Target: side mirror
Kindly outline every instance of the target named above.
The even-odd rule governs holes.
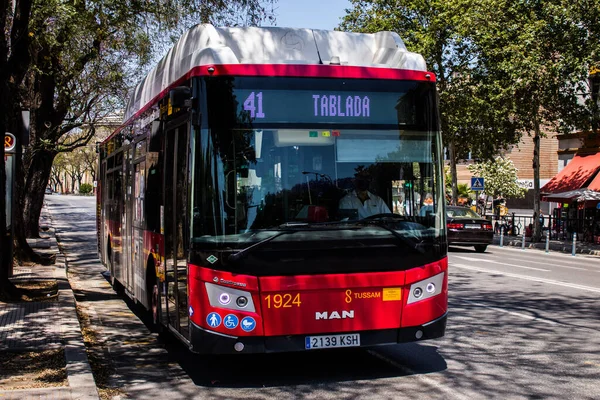
[[[154,120],[151,124],[151,129],[149,141],[149,150],[147,151],[153,152],[157,152],[161,150],[161,136],[160,136],[162,129],[162,122],[159,120]]]
[[[181,86],[171,89],[169,92],[169,102],[173,108],[191,108],[191,88],[185,86]]]

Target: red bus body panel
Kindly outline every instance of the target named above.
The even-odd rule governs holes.
[[[194,311],[191,317],[192,322],[206,330],[234,336],[276,336],[392,329],[422,325],[444,315],[447,310],[448,291],[447,282],[447,257],[439,261],[406,271],[339,274],[257,277],[220,271],[190,264],[190,284],[189,303]],[[206,282],[248,292],[251,296],[255,307],[255,312],[240,311],[210,305],[205,286]],[[407,304],[411,284],[430,277],[445,272],[441,293],[431,298]],[[256,320],[256,328],[250,332],[243,331],[240,326],[230,330],[222,324],[215,328],[208,326],[207,316],[214,311],[223,318],[229,314],[235,315],[240,321],[248,315]]]

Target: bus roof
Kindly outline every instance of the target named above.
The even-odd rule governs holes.
[[[406,46],[397,33],[385,31],[374,33],[355,33],[335,31],[273,27],[240,27],[218,28],[208,24],[199,24],[187,31],[136,87],[128,103],[124,117],[124,123],[150,103],[160,94],[196,67],[209,65],[254,64],[340,65],[364,67],[374,67],[421,71],[426,71],[426,63],[421,55],[407,51]]]

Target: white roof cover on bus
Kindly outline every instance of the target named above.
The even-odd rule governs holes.
[[[379,67],[426,71],[426,63],[421,55],[407,51],[404,43],[397,33],[384,31],[371,34],[321,30],[273,27],[242,27],[218,28],[208,24],[200,24],[192,28],[184,34],[161,60],[136,87],[129,101],[124,117],[125,122],[161,92],[196,66],[222,64],[331,64],[332,58],[337,57],[341,65]]]

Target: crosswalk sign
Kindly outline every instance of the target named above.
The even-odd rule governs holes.
[[[471,180],[471,190],[476,190],[483,191],[484,189],[484,178],[480,177],[472,177]]]

